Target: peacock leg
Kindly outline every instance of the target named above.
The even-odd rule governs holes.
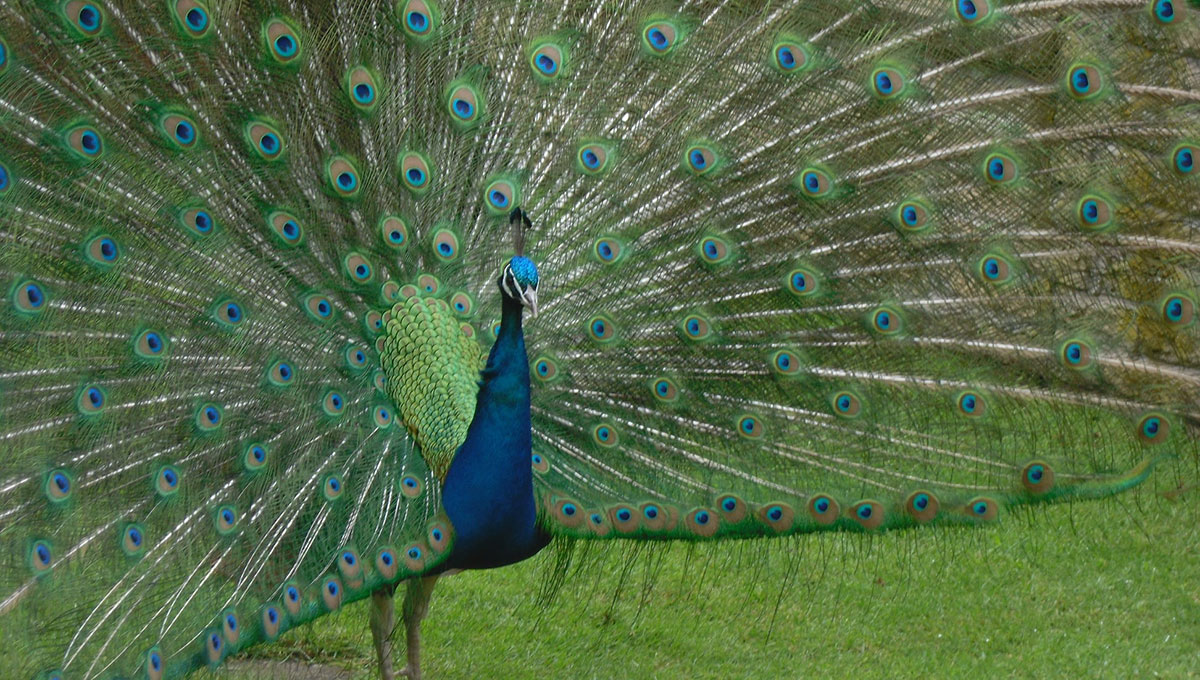
[[[438,575],[435,575],[409,581],[404,606],[403,617],[406,629],[407,663],[399,674],[412,680],[420,680],[421,676],[420,665],[420,623],[427,614],[430,600]]]
[[[392,665],[392,641],[391,637],[395,627],[394,596],[394,587],[388,587],[372,591],[369,621],[379,663],[381,680],[396,680]]]

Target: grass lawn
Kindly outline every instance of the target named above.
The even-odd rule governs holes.
[[[429,678],[759,678],[1200,677],[1200,488],[1169,497],[1170,483],[1161,472],[1146,487],[1113,499],[1010,513],[998,526],[980,529],[929,529],[872,536],[830,535],[771,541],[739,541],[707,545],[590,543],[577,550],[565,584],[549,604],[540,603],[553,566],[549,554],[505,569],[455,575],[439,582],[424,630],[424,668]],[[288,678],[376,678],[366,605],[360,601],[331,618],[286,634],[278,645],[256,647],[242,658],[296,660],[318,665]],[[221,672],[223,680],[272,677],[260,662],[254,671]]]

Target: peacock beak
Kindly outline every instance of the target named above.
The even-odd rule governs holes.
[[[522,304],[530,309],[532,318],[536,318],[537,314],[537,288],[533,286],[529,286],[523,290],[520,297]]]

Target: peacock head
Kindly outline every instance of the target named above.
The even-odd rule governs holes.
[[[539,280],[537,268],[532,260],[522,255],[516,255],[506,264],[500,276],[499,285],[504,296],[529,308],[533,317],[537,316],[537,291]]]
[[[513,300],[530,309],[533,317],[537,316],[537,290],[539,279],[537,268],[532,260],[524,256],[525,234],[532,226],[531,219],[518,205],[510,213],[509,220],[512,231],[514,248],[517,254],[505,265],[500,277],[499,286],[506,299]]]

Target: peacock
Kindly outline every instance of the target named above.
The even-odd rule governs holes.
[[[521,562],[551,544],[583,540],[704,541],[993,523],[1024,505],[1111,496],[1145,481],[1157,466],[1194,466],[1198,455],[1200,216],[1200,8],[1181,0],[676,0],[6,0],[0,7],[0,601],[4,678],[179,678],[368,597],[381,677],[421,677],[419,628],[439,576]],[[407,652],[403,667],[391,657],[400,634]]]

